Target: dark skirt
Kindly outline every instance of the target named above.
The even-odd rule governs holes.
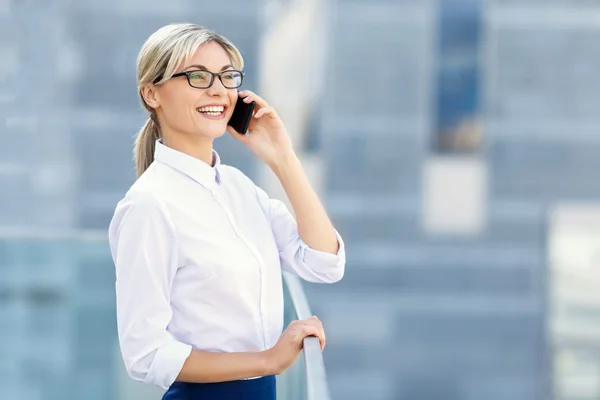
[[[163,396],[162,400],[276,400],[276,380],[275,376],[260,377],[262,378],[214,383],[194,383],[174,382]]]

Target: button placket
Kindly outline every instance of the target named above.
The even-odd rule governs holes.
[[[214,187],[211,190],[212,197],[222,209],[226,215],[231,226],[236,234],[253,255],[258,264],[258,268],[260,276],[259,301],[259,305],[263,339],[265,350],[267,349],[267,338],[266,319],[264,309],[264,289],[266,286],[265,278],[266,279],[265,271],[266,269],[264,260],[260,253],[254,244],[246,238],[238,227],[232,214],[224,202],[221,200],[220,195]]]

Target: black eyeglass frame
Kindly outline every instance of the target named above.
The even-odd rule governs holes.
[[[215,77],[218,77],[221,82],[225,88],[230,89],[234,89],[238,88],[242,86],[245,74],[243,71],[237,70],[228,70],[217,73],[212,72],[207,70],[190,70],[192,71],[187,71],[175,74],[170,78],[174,78],[182,76],[186,76],[189,85],[194,88],[202,89],[206,89],[211,87],[214,83]],[[190,75],[198,72],[210,73],[211,77],[210,83],[206,86],[194,86],[191,82]],[[230,87],[226,85],[223,81],[222,76],[224,74],[231,73],[236,72],[240,74],[241,77],[239,86]]]

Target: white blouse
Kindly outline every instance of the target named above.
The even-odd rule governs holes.
[[[126,368],[131,378],[166,388],[174,382],[192,348],[217,352],[263,351],[275,345],[283,329],[283,314],[282,269],[311,282],[334,283],[344,275],[345,257],[344,243],[338,233],[339,250],[337,255],[311,249],[300,239],[295,219],[282,202],[272,199],[236,168],[220,164],[219,155],[214,151],[214,167],[164,145],[159,140],[156,144],[155,160],[148,169],[133,185],[117,206],[109,228],[110,247],[116,270],[117,323],[120,346]]]

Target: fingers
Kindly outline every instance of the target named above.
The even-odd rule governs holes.
[[[304,325],[302,328],[303,336],[306,337],[311,336],[315,336],[319,337],[320,333],[320,331],[318,327],[310,325]]]
[[[326,343],[326,337],[324,329],[321,321],[315,316],[313,316],[307,320],[307,323],[311,324],[317,328],[319,333],[318,336],[320,340],[321,348],[321,350],[324,350]]]
[[[324,350],[326,343],[326,337],[324,329],[322,324],[320,320],[315,316],[313,316],[303,321],[297,321],[302,324],[302,331],[304,335],[303,338],[307,336],[314,336],[318,337],[321,345],[321,350]]]
[[[254,117],[258,119],[264,115],[269,115],[274,116],[275,114],[275,110],[272,108],[274,107],[263,107],[265,108],[261,108],[255,113]]]
[[[239,92],[239,96],[243,98],[245,103],[249,103],[253,101],[255,101],[255,102],[259,109],[268,107],[268,103],[262,98],[254,93],[248,90],[244,90],[244,91]]]

